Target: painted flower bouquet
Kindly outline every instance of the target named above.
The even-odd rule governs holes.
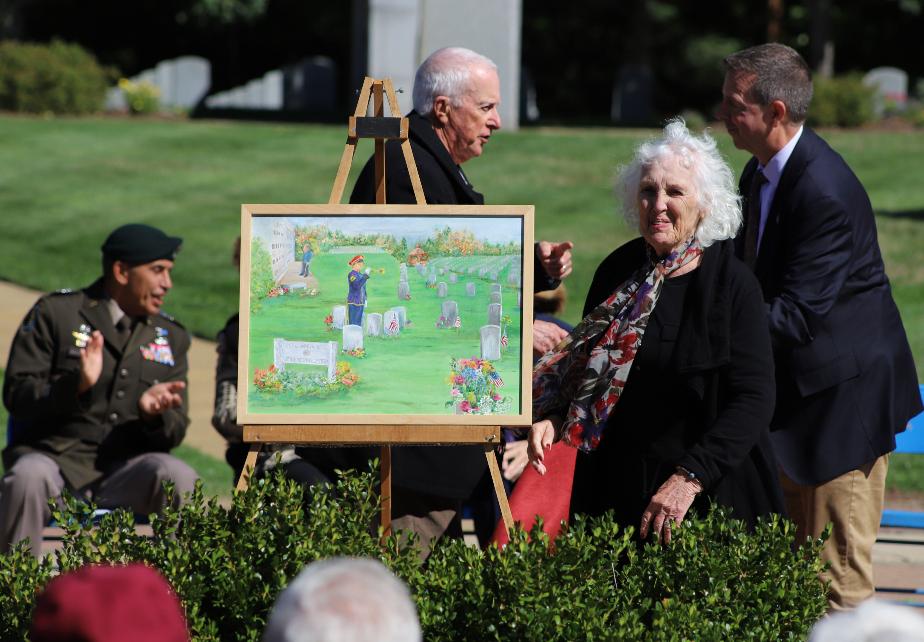
[[[284,286],[277,286],[270,289],[267,294],[267,297],[272,298],[289,294],[290,289]]]
[[[366,357],[366,351],[362,348],[353,348],[353,349],[343,351],[348,355],[357,358],[361,359]]]
[[[505,384],[491,361],[474,358],[469,359],[451,359],[449,381],[451,388],[451,398],[445,405],[460,414],[475,414],[484,415],[505,413],[510,411],[510,398],[500,394],[498,390]]]
[[[332,314],[329,314],[325,317],[324,322],[327,327],[327,329],[329,332],[333,330],[333,318]]]
[[[325,396],[350,389],[359,382],[360,378],[358,374],[353,371],[349,363],[341,360],[337,364],[334,379],[328,379],[326,375],[318,373],[310,373],[288,370],[280,372],[273,364],[265,369],[255,369],[254,378],[254,384],[259,392],[268,394],[283,393],[290,393],[296,396]]]

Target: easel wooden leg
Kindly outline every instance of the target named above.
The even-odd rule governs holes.
[[[256,464],[258,455],[262,447],[260,442],[251,443],[240,478],[237,480],[236,490],[242,491],[248,488],[250,478],[253,474]]]
[[[391,448],[388,444],[381,447],[381,453],[380,457],[381,461],[380,468],[381,482],[380,486],[381,508],[380,520],[383,531],[383,535],[387,536],[391,534],[392,499],[391,476]]]
[[[506,492],[501,475],[495,454],[495,444],[484,444],[485,454],[492,479],[496,496],[500,507],[502,516],[505,526],[508,531],[513,527],[514,523]]]

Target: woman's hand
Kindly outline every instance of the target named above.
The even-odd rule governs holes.
[[[672,526],[679,527],[698,493],[703,489],[697,480],[689,480],[679,473],[675,473],[664,482],[653,497],[641,518],[639,534],[641,539],[646,539],[650,531],[658,534],[660,538],[665,544],[670,543]]]
[[[533,424],[531,428],[527,439],[528,443],[527,453],[530,463],[540,475],[546,474],[546,468],[544,464],[544,452],[550,449],[554,440],[557,429],[561,423],[561,419],[555,416],[542,420]]]
[[[527,448],[528,445],[525,439],[506,443],[504,447],[501,469],[504,479],[511,482],[515,482],[520,476],[528,463]]]

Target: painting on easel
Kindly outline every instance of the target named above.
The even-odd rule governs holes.
[[[244,205],[242,213],[241,357],[239,375],[239,420],[243,423],[486,424],[528,425],[531,354],[533,217],[532,206],[438,206]]]

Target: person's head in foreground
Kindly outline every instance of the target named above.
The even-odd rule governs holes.
[[[732,171],[718,151],[715,140],[706,133],[696,136],[689,132],[681,118],[668,122],[661,136],[639,146],[632,161],[621,170],[616,189],[621,198],[624,217],[630,225],[636,228],[653,251],[660,257],[685,249],[695,239],[697,245],[704,248],[718,241],[734,237],[741,224],[741,208]]]
[[[413,90],[413,105],[416,112],[429,119],[437,135],[446,147],[455,163],[461,164],[482,154],[484,146],[494,131],[501,128],[501,119],[496,107],[500,104],[500,84],[496,65],[488,58],[468,49],[457,47],[448,47],[434,52],[421,64],[416,73]]]
[[[169,236],[159,229],[145,224],[128,224],[115,229],[107,238],[101,248],[104,284],[107,292],[127,316],[136,317],[156,315],[160,312],[164,299],[172,286],[171,273],[176,255],[182,242],[181,238]]]
[[[408,590],[381,562],[372,559],[354,558],[333,558],[310,563],[278,597],[271,613],[262,642],[415,642],[423,640],[415,607]]]
[[[809,642],[924,642],[924,617],[912,607],[901,606],[872,599],[862,603],[854,610],[837,612],[821,620],[814,626],[810,635]]]
[[[156,570],[139,563],[122,566],[89,565],[53,578],[38,596],[31,624],[30,639],[34,642],[187,642],[189,638],[182,608],[177,597],[168,583]]]

